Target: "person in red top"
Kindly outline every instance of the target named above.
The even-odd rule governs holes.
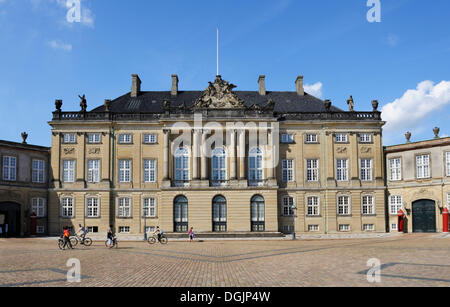
[[[63,228],[64,230],[63,236],[64,244],[62,249],[65,250],[66,245],[68,245],[70,249],[74,249],[73,248],[70,241],[70,232],[68,227],[67,226]]]

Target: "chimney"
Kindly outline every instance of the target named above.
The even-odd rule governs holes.
[[[141,81],[138,75],[136,74],[132,74],[132,82],[131,93],[131,97],[138,97],[141,91]]]
[[[179,80],[177,75],[175,74],[173,74],[172,77],[172,82],[171,95],[173,96],[177,96],[178,92],[178,84]]]
[[[305,95],[304,91],[303,80],[303,76],[298,76],[296,80],[296,91],[299,96],[303,96]]]
[[[265,77],[264,75],[260,75],[258,81],[259,93],[261,96],[265,96],[266,94],[265,81]]]

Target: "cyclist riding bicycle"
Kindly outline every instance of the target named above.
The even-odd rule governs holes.
[[[158,235],[158,241],[161,242],[161,238],[163,234],[163,231],[162,230],[158,225],[153,233]]]
[[[77,233],[77,234],[80,233],[81,241],[82,242],[84,242],[87,232],[87,231],[84,226],[83,227],[80,223],[79,226],[80,227]]]

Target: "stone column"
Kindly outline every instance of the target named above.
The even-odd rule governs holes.
[[[199,178],[198,158],[199,156],[199,134],[198,136],[199,131],[196,129],[194,129],[193,132],[193,147],[192,151],[193,155],[192,159],[193,163],[193,168],[192,166],[193,172],[193,180],[198,180]]]
[[[207,130],[203,130],[202,133],[201,152],[201,179],[204,180],[208,180],[209,176],[208,175],[208,168],[206,146],[206,141],[208,132]]]
[[[267,169],[268,173],[268,179],[270,180],[274,179],[274,162],[273,137],[273,132],[271,128],[269,131],[268,129],[268,143],[267,147],[269,156],[268,161],[268,165]]]
[[[169,169],[169,145],[170,139],[169,141],[170,134],[168,129],[165,129],[163,130],[164,134],[164,140],[163,159],[163,164],[164,162],[163,171],[163,180],[166,181],[170,180]]]
[[[245,135],[246,131],[243,129],[239,131],[239,179],[241,180],[245,180],[247,176],[246,177],[245,170],[245,162],[246,152]]]
[[[236,158],[236,132],[233,128],[233,130],[231,130],[230,141],[230,147],[229,151],[230,155],[230,178],[231,180],[235,180],[237,179]]]

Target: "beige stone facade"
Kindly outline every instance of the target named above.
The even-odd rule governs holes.
[[[388,194],[387,198],[388,214],[388,225],[391,231],[397,231],[398,218],[396,213],[400,208],[405,212],[407,223],[406,232],[443,232],[443,218],[442,211],[444,207],[450,208],[450,137],[423,141],[385,147]]]
[[[61,112],[62,101],[57,101],[57,110],[53,113],[51,158],[52,180],[49,211],[50,232],[56,234],[65,226],[84,225],[94,232],[105,233],[109,224],[122,233],[141,234],[159,225],[166,232],[185,232],[192,226],[196,232],[274,232],[295,233],[385,232],[385,191],[381,117],[375,106],[372,112],[346,112],[333,107],[329,103],[304,93],[301,78],[297,78],[297,92],[265,92],[264,77],[259,79],[260,90],[255,92],[233,92],[233,86],[218,77],[205,92],[178,92],[178,77],[173,77],[172,92],[140,92],[140,78],[133,75],[132,92],[89,112]],[[225,159],[211,152],[222,147]],[[222,136],[223,143],[211,142],[212,137]],[[188,141],[178,142],[183,133]],[[179,122],[185,123],[184,129],[179,129]],[[200,114],[203,121],[198,125]]]
[[[40,235],[44,235],[48,233],[47,209],[48,203],[48,184],[50,160],[49,158],[50,148],[6,141],[0,141],[0,168],[2,171],[0,175],[0,226],[4,235],[8,223],[8,236]]]

